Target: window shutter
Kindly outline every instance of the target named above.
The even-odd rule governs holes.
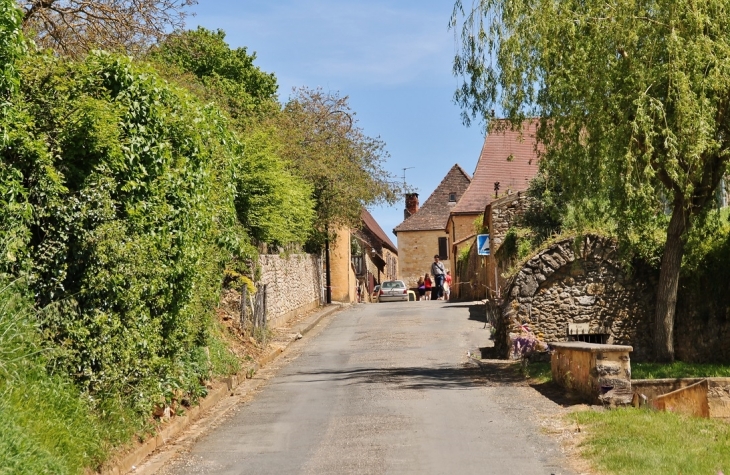
[[[445,237],[439,237],[438,240],[438,249],[439,259],[444,260],[448,259],[448,247],[447,238]]]

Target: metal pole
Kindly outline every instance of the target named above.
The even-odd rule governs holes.
[[[330,252],[330,245],[328,232],[328,228],[326,226],[325,248],[326,274],[326,303],[331,305],[332,301],[331,291]]]

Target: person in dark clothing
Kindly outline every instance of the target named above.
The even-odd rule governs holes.
[[[431,266],[431,273],[434,277],[434,286],[431,293],[431,299],[434,300],[438,299],[440,300],[443,296],[443,284],[445,277],[446,273],[445,268],[438,255],[434,255],[434,261]]]

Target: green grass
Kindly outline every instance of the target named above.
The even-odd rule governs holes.
[[[18,283],[0,289],[0,475],[21,474],[80,474],[99,467],[113,447],[129,441],[139,427],[139,419],[119,401],[93,401],[84,395],[71,381],[67,374],[54,373],[49,369],[53,350],[42,345],[37,327],[37,319],[28,300],[24,298]]]
[[[581,452],[601,474],[639,475],[698,474],[715,475],[720,471],[730,474],[730,424],[710,419],[691,418],[667,412],[632,409],[618,409],[604,412],[589,411],[573,413],[568,417],[577,423],[586,434],[586,438],[581,445]]]
[[[662,363],[637,363],[631,362],[632,379],[650,379],[673,378],[725,377],[730,377],[730,366],[717,364],[695,364],[680,362],[675,362],[670,364]]]
[[[525,377],[529,378],[539,384],[552,381],[551,364],[548,362],[531,362],[522,367],[522,372]]]

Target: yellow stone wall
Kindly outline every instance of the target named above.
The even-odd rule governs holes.
[[[478,215],[451,215],[450,219],[448,223],[446,232],[448,233],[450,254],[449,259],[449,264],[451,269],[456,269],[459,254],[464,248],[468,248],[475,242],[475,238],[464,240],[466,238],[475,234],[474,222]],[[456,280],[456,273],[452,270],[452,287],[456,287],[452,291],[452,296],[458,297],[460,291],[456,290],[459,286]],[[453,248],[456,242],[456,249]]]
[[[350,234],[349,230],[345,229],[340,229],[337,233],[337,238],[330,245],[331,295],[333,301],[348,303],[355,300],[356,290],[356,281],[354,271],[352,270],[351,257]]]
[[[452,244],[461,240],[467,237],[475,234],[474,220],[480,215],[452,215],[450,222],[451,224],[449,232],[449,236]]]
[[[408,287],[415,287],[419,276],[423,276],[427,273],[430,273],[430,267],[433,261],[433,256],[438,254],[438,237],[447,237],[445,231],[402,231],[398,233],[398,273],[399,279],[403,280]],[[444,261],[445,270],[450,270],[450,260],[448,259]]]

